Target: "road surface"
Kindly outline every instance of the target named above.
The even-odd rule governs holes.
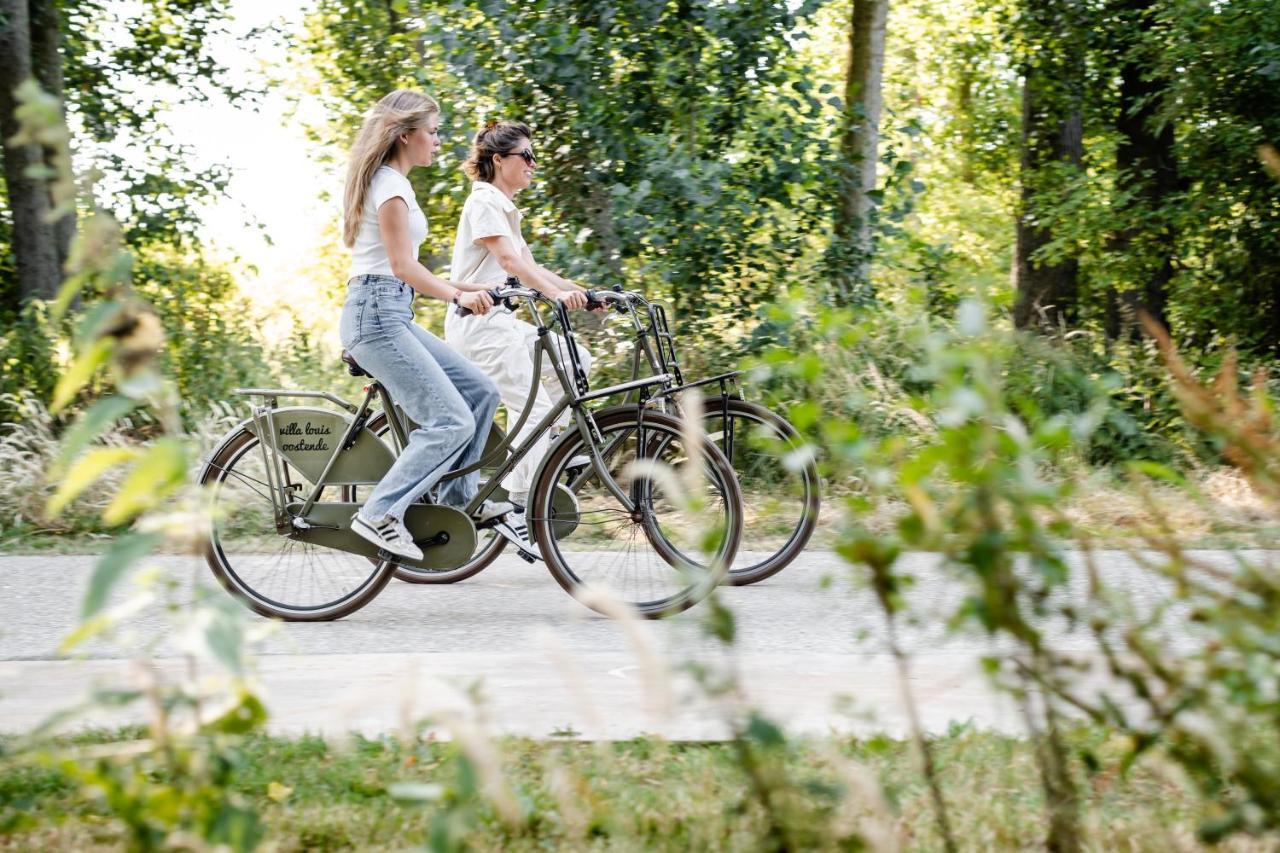
[[[419,720],[476,719],[493,732],[536,737],[630,738],[647,732],[681,740],[724,737],[735,706],[700,689],[690,674],[690,662],[740,674],[746,701],[798,733],[886,731],[901,736],[907,727],[894,661],[884,643],[884,621],[859,575],[831,552],[811,551],[769,582],[720,592],[737,619],[738,641],[727,656],[700,628],[701,606],[668,620],[626,626],[597,615],[566,595],[541,567],[506,555],[478,577],[452,586],[416,586],[393,581],[374,603],[341,622],[278,625],[248,614],[248,625],[267,635],[254,642],[253,672],[271,714],[269,728],[277,733],[387,732]],[[0,731],[23,731],[87,695],[93,685],[127,686],[139,677],[138,658],[150,656],[160,672],[179,677],[190,670],[168,618],[156,603],[129,618],[122,641],[89,643],[71,659],[58,654],[59,642],[76,624],[93,556],[0,556]],[[908,554],[904,566],[917,575],[917,624],[904,626],[899,639],[911,655],[911,685],[927,728],[937,733],[958,722],[1015,733],[1021,730],[1014,706],[991,688],[977,666],[982,656],[1000,652],[985,636],[947,634],[943,616],[953,610],[963,591],[939,569],[936,554]],[[1103,574],[1141,610],[1158,603],[1164,592],[1122,552],[1102,554]],[[151,565],[182,590],[213,582],[201,558],[173,555],[153,558]],[[143,719],[142,709],[98,709],[78,719],[76,725],[114,725]],[[1089,654],[1089,638],[1057,625],[1050,630],[1053,648]],[[1233,558],[1228,552],[1199,552],[1200,557],[1225,565]],[[113,601],[133,595],[130,584],[121,584]]]

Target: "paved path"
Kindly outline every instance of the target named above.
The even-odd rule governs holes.
[[[721,592],[736,614],[740,637],[730,661],[699,631],[699,608],[666,621],[638,624],[638,638],[569,598],[542,569],[505,556],[475,579],[451,586],[413,586],[393,581],[376,601],[355,615],[334,623],[277,625],[250,616],[250,624],[268,632],[257,644],[255,668],[277,732],[388,732],[422,716],[479,715],[492,731],[538,737],[571,733],[586,737],[625,738],[648,732],[679,739],[715,738],[725,734],[725,709],[696,688],[684,665],[693,662],[740,671],[749,700],[796,732],[906,730],[895,669],[884,645],[881,619],[870,595],[835,554],[812,552],[767,583]],[[131,637],[118,644],[91,643],[73,661],[58,656],[58,643],[74,625],[94,559],[90,557],[0,557],[0,731],[24,730],[86,695],[93,684],[122,685],[136,678],[140,653],[150,640],[159,670],[180,674],[186,666],[159,605],[145,606],[129,623]],[[934,555],[915,553],[904,558],[920,578],[916,598],[922,603],[920,624],[904,628],[901,641],[912,654],[912,684],[929,730],[940,731],[959,721],[1014,732],[1020,729],[1011,703],[992,692],[976,668],[979,657],[994,650],[982,636],[947,636],[935,615],[953,608],[960,590],[938,572]],[[1104,573],[1142,610],[1159,601],[1163,594],[1121,553],[1104,555]],[[170,555],[154,562],[182,588],[211,581],[201,559]],[[1088,652],[1088,639],[1059,626],[1051,633],[1057,649]],[[112,725],[142,718],[134,711],[96,711],[81,724]],[[1226,552],[1201,552],[1202,557],[1225,565],[1232,558]],[[652,659],[666,675],[654,678]]]

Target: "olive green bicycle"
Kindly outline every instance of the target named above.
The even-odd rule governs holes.
[[[330,392],[261,388],[236,390],[251,399],[251,415],[222,438],[204,464],[198,481],[211,489],[214,510],[206,556],[218,582],[258,614],[290,621],[332,620],[349,615],[371,601],[395,575],[410,579],[455,572],[487,554],[470,514],[484,499],[502,496],[500,482],[567,408],[573,424],[556,440],[536,471],[526,513],[529,535],[539,554],[520,553],[530,563],[541,556],[555,580],[571,594],[585,587],[601,588],[650,619],[682,611],[701,600],[722,580],[740,545],[743,516],[741,493],[729,462],[710,439],[686,435],[678,418],[660,410],[653,394],[673,384],[669,374],[641,377],[602,389],[591,390],[579,360],[569,314],[563,305],[522,287],[493,290],[494,298],[511,311],[519,301],[528,307],[541,329],[560,328],[563,352],[552,334],[540,334],[535,349],[535,378],[547,357],[566,394],[519,445],[512,444],[523,419],[506,434],[494,428],[480,462],[446,475],[448,480],[481,469],[483,482],[468,507],[454,508],[424,501],[411,505],[404,519],[424,557],[416,562],[380,550],[348,529],[361,497],[386,473],[413,427],[376,379],[367,384],[362,402],[353,404]],[[689,494],[677,488],[652,464],[698,467],[700,485]],[[631,391],[640,400],[594,410],[590,405]],[[332,406],[280,406],[281,397],[329,402]],[[349,372],[369,375],[346,356]],[[376,417],[383,428],[370,429]]]

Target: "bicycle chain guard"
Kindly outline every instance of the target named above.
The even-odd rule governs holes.
[[[475,552],[477,541],[476,527],[466,514],[454,508],[427,504],[412,504],[406,512],[404,522],[425,554],[420,562],[397,557],[397,562],[410,567],[441,570],[455,569],[465,564]],[[290,535],[297,540],[377,559],[379,548],[350,530],[351,519],[361,504],[345,502],[324,502],[315,504],[305,520],[309,526],[297,529]],[[302,503],[292,503],[287,507],[292,516],[301,511]]]

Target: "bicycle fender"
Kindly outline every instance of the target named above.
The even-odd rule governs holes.
[[[236,429],[245,428],[261,438],[260,428],[272,422],[275,432],[275,447],[284,459],[312,483],[317,482],[353,420],[349,414],[314,407],[284,407],[270,410],[270,421],[265,412],[261,417],[247,419]],[[365,427],[360,432],[351,446],[341,452],[325,479],[325,485],[350,485],[375,484],[384,476],[394,461],[392,451]]]

